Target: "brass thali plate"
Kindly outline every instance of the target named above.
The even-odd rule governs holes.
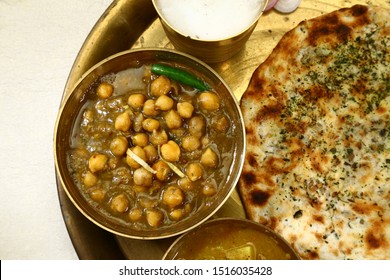
[[[90,67],[109,56],[125,50],[148,47],[173,48],[165,34],[151,0],[115,0],[107,9],[95,25],[86,39],[77,56],[68,78],[64,91],[63,98],[68,95],[78,80]],[[239,100],[247,87],[252,74],[259,64],[265,60],[282,36],[303,20],[309,19],[344,7],[349,7],[355,4],[376,5],[390,8],[390,0],[365,0],[361,1],[351,0],[329,0],[325,1],[303,0],[297,10],[290,14],[283,14],[272,11],[263,14],[244,49],[227,61],[211,65],[225,80]],[[57,176],[57,186],[63,217],[75,249],[80,259],[161,259],[166,250],[175,238],[147,241],[130,239],[114,235],[101,229],[86,218],[75,208],[66,195]],[[236,190],[215,216],[220,217],[245,217],[245,213]]]

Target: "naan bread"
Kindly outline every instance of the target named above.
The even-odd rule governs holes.
[[[303,259],[390,259],[390,51],[390,11],[379,7],[357,5],[350,8],[346,8],[303,22],[284,36],[270,55],[255,71],[248,87],[241,100],[241,106],[247,132],[247,153],[242,175],[238,187],[248,218],[266,225],[282,235],[297,251]]]

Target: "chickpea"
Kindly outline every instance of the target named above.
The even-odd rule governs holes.
[[[215,168],[218,164],[219,161],[218,156],[218,155],[209,147],[202,153],[200,161],[203,165],[208,167]]]
[[[159,96],[167,94],[170,91],[171,87],[171,81],[165,76],[159,76],[157,79],[153,80],[150,86],[150,89],[151,95],[158,97]]]
[[[101,82],[103,83],[100,83],[96,90],[96,92],[97,96],[101,99],[106,99],[112,96],[113,92],[114,89],[112,85],[106,82]]]
[[[106,155],[102,154],[94,154],[89,158],[88,165],[88,166],[91,172],[94,173],[95,173],[104,169],[106,165],[108,158]]]
[[[146,96],[140,93],[135,93],[137,94],[131,94],[128,99],[128,105],[134,109],[141,109],[144,105],[146,98]]]
[[[228,119],[224,116],[220,116],[215,119],[213,119],[213,127],[217,132],[224,133],[227,131],[230,125],[230,123]]]
[[[134,182],[136,185],[148,187],[152,185],[153,179],[153,174],[146,170],[146,169],[142,167],[140,168],[139,168],[134,171],[133,178]]]
[[[184,215],[184,210],[182,209],[173,209],[169,214],[170,218],[173,220],[177,221],[181,219]]]
[[[217,188],[215,184],[211,184],[210,182],[204,185],[202,189],[202,193],[206,196],[212,196],[216,194],[217,192]]]
[[[116,117],[115,122],[115,129],[118,130],[123,131],[127,131],[130,129],[131,125],[131,120],[130,115],[126,112],[124,112]]]
[[[111,199],[110,206],[112,210],[119,213],[123,213],[126,212],[129,206],[129,201],[125,194],[122,193],[122,194],[117,195]]]
[[[143,148],[139,146],[134,146],[136,147],[131,148],[131,151],[135,154],[140,158],[145,161],[146,161],[146,154]],[[128,155],[127,154],[126,161],[127,163],[130,167],[135,168],[135,169],[140,167],[140,164]]]
[[[158,146],[164,144],[168,142],[168,136],[165,130],[154,130],[150,136],[150,141],[153,145]]]
[[[157,109],[155,105],[155,101],[151,99],[147,99],[149,100],[145,101],[143,108],[143,113],[148,116],[156,116],[160,113],[158,109]]]
[[[182,146],[184,150],[189,151],[193,151],[197,149],[201,146],[201,142],[199,138],[195,136],[191,135],[187,136],[185,136],[182,140]]]
[[[199,95],[198,101],[202,108],[208,111],[214,111],[219,109],[220,105],[220,100],[218,96],[214,93],[207,91],[203,92]]]
[[[158,120],[150,118],[146,118],[142,123],[142,125],[143,129],[149,132],[153,132],[155,130],[159,129],[160,125],[160,122]]]
[[[97,189],[93,189],[90,193],[90,195],[91,199],[97,202],[102,202],[105,196],[105,192],[104,190],[100,188],[95,188]]]
[[[142,210],[138,208],[134,208],[130,210],[129,209],[129,213],[128,216],[130,220],[130,221],[134,222],[139,221],[142,217]]]
[[[161,147],[161,151],[162,157],[166,160],[171,162],[175,162],[179,160],[180,156],[180,149],[179,145],[175,142],[171,140],[170,139],[167,143],[162,145]]]
[[[163,221],[164,217],[163,213],[157,209],[153,208],[149,208],[145,210],[146,216],[146,218],[148,225],[155,228],[161,225]]]
[[[128,148],[128,142],[126,137],[122,136],[118,136],[111,141],[110,145],[110,149],[113,154],[118,157],[123,156]]]
[[[194,182],[195,181],[200,180],[203,174],[203,170],[201,164],[193,162],[194,163],[189,163],[186,168],[186,173],[189,179]]]
[[[177,110],[180,116],[184,118],[191,118],[193,113],[194,109],[193,105],[189,102],[181,102],[177,104]]]
[[[191,204],[185,204],[184,209],[183,209],[185,213],[190,213],[192,211],[192,207]]]
[[[185,178],[180,178],[178,181],[178,183],[181,188],[182,189],[186,191],[190,191],[194,189],[194,183],[187,177],[183,177]]]
[[[179,114],[174,110],[170,110],[164,117],[166,124],[170,129],[174,129],[178,128],[182,126],[182,120]]]
[[[206,122],[203,116],[199,115],[198,115],[191,118],[188,123],[188,127],[190,134],[200,137],[204,135],[206,127]]]
[[[169,186],[164,192],[163,194],[162,201],[164,204],[171,208],[173,208],[181,204],[184,200],[185,196],[183,192],[179,187],[175,186]]]
[[[146,156],[146,162],[151,163],[155,161],[158,157],[158,153],[156,149],[153,145],[148,145],[143,148],[145,152]]]
[[[83,182],[86,188],[90,188],[94,186],[97,183],[98,179],[94,174],[89,171],[88,171],[84,174],[83,181]]]
[[[132,144],[135,146],[146,147],[148,144],[149,138],[147,134],[145,133],[138,133],[133,136],[132,135],[131,141],[132,139]]]
[[[167,111],[171,109],[174,105],[174,100],[168,96],[166,95],[162,95],[158,97],[155,103],[156,108],[161,110],[163,111]]]
[[[152,167],[157,172],[155,175],[158,180],[162,181],[166,181],[171,173],[171,170],[167,163],[161,160],[157,161]]]

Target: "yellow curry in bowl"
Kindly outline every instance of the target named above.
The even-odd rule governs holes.
[[[197,228],[183,235],[176,240],[164,255],[164,259],[187,260],[295,260],[300,258],[288,243],[282,237],[266,227],[257,223],[248,220],[232,218],[219,218],[207,222],[201,225]]]

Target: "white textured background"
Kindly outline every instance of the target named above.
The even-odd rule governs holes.
[[[96,22],[112,1],[108,0],[28,0],[0,0],[0,144],[0,259],[78,259],[67,232],[60,209],[55,179],[53,152],[53,134],[55,121],[64,87],[69,73],[75,58],[86,37]]]

